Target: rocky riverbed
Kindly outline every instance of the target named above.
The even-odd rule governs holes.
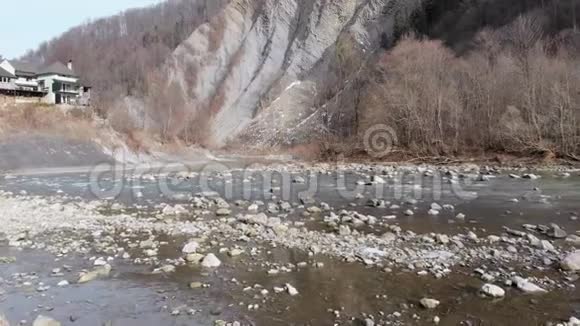
[[[470,165],[451,167],[326,164],[317,165],[254,165],[243,168],[198,169],[98,175],[4,176],[0,184],[0,311],[9,325],[387,325],[504,325],[510,323],[532,325],[578,325],[580,292],[576,288],[580,266],[578,215],[580,211],[580,173],[570,170],[507,170]]]

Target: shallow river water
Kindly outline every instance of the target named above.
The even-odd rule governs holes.
[[[86,255],[71,254],[60,257],[38,250],[14,248],[0,245],[0,257],[14,257],[16,261],[0,264],[0,310],[14,324],[30,324],[38,314],[48,315],[66,325],[213,325],[218,319],[243,325],[369,325],[371,319],[378,325],[434,325],[436,320],[442,325],[544,325],[580,315],[580,291],[573,287],[574,279],[541,295],[527,295],[514,288],[506,288],[506,297],[499,299],[482,298],[478,291],[484,282],[474,275],[474,267],[491,270],[490,262],[482,262],[482,266],[455,266],[452,273],[440,279],[403,268],[384,269],[380,267],[280,246],[273,243],[254,243],[250,241],[246,248],[258,248],[254,254],[234,257],[218,253],[223,266],[210,271],[191,265],[178,266],[174,273],[151,275],[151,267],[115,261],[111,277],[84,284],[74,284],[78,271],[92,267]],[[555,223],[572,235],[579,229],[576,217],[580,214],[580,177],[577,172],[563,178],[555,172],[539,172],[538,180],[510,178],[506,171],[481,181],[459,178],[457,184],[448,183],[444,174],[434,176],[415,170],[391,174],[365,169],[301,169],[286,173],[264,174],[266,167],[252,165],[252,170],[243,170],[240,164],[231,173],[221,169],[215,172],[196,167],[191,169],[186,177],[178,172],[157,171],[119,176],[112,173],[85,173],[38,175],[12,175],[0,181],[0,190],[31,196],[60,197],[66,202],[96,200],[107,201],[113,213],[115,203],[122,204],[125,212],[138,212],[144,216],[152,215],[160,203],[187,205],[195,193],[215,191],[232,205],[233,216],[246,210],[233,204],[236,200],[295,203],[294,207],[300,207],[300,200],[312,199],[317,203],[327,203],[333,212],[348,210],[378,217],[394,216],[387,222],[420,234],[439,233],[451,235],[473,231],[481,238],[491,234],[501,235],[505,227],[521,230],[523,224],[544,225]],[[322,218],[305,217],[301,208],[284,215],[285,220],[305,223],[306,229],[332,232]],[[159,250],[159,258],[177,259],[187,238],[160,236],[164,240]],[[556,265],[539,268],[535,266],[513,266],[514,271],[532,276],[560,279],[564,277]],[[421,309],[418,301],[425,297],[437,298],[442,303],[434,310]],[[274,294],[273,287],[291,284],[300,292],[295,296]],[[298,265],[307,262],[291,272],[269,275],[272,266]],[[432,202],[453,206],[454,210],[444,208],[436,217],[427,213]],[[382,226],[361,227],[360,233],[383,234]],[[387,182],[366,185],[371,174],[383,175]],[[367,203],[370,198],[387,201],[380,207],[370,207]],[[219,247],[233,246],[237,239],[220,239]],[[563,240],[553,240],[566,251],[572,247]],[[72,284],[63,288],[55,285],[64,278]],[[188,286],[192,282],[202,282],[205,287],[193,289]],[[411,217],[403,213],[410,204],[415,212]],[[62,275],[54,276],[51,271],[56,268],[62,269]],[[49,289],[39,291],[39,284],[48,285]],[[103,256],[96,251],[88,256]],[[466,219],[456,218],[460,212]],[[296,182],[299,176],[306,182]],[[268,296],[260,292],[268,289]]]

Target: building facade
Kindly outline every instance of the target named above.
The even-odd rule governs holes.
[[[0,63],[0,94],[11,96],[16,96],[36,98],[45,103],[49,104],[86,106],[90,105],[91,88],[80,84],[79,78],[73,69],[72,60],[66,66],[59,61],[45,67],[40,68],[30,64],[5,60]]]

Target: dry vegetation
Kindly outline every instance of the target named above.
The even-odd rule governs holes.
[[[40,104],[13,104],[0,98],[0,139],[21,134],[40,133],[47,133],[57,135],[61,135],[71,139],[86,140],[96,139],[97,134],[97,129],[94,125],[92,114],[86,111],[74,111],[65,112],[52,106]]]
[[[446,156],[500,152],[521,155],[539,155],[575,158],[580,152],[580,59],[576,51],[565,38],[546,37],[542,33],[541,19],[529,15],[519,17],[512,24],[497,30],[483,30],[476,38],[476,47],[467,54],[459,56],[440,41],[407,36],[401,40],[395,48],[382,55],[364,92],[363,101],[356,110],[361,119],[358,127],[360,138],[367,128],[381,122],[396,129],[400,148],[417,155]]]

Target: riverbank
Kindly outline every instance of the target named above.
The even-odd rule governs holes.
[[[118,197],[101,198],[91,191],[87,176],[13,176],[3,181],[0,204],[4,243],[0,248],[11,273],[4,275],[5,313],[13,323],[22,319],[33,320],[40,311],[66,324],[73,319],[88,325],[126,321],[132,313],[112,308],[116,300],[110,287],[130,287],[143,316],[134,320],[142,325],[187,322],[222,325],[222,321],[262,325],[286,325],[290,323],[351,324],[354,318],[366,325],[452,324],[481,321],[493,324],[538,324],[568,320],[574,313],[573,298],[577,296],[575,272],[562,271],[562,261],[580,246],[577,222],[580,209],[577,203],[579,175],[575,172],[504,171],[467,165],[458,167],[435,167],[352,164],[286,165],[263,165],[201,173],[193,171],[170,174],[125,175],[122,179],[99,184],[104,189],[117,183],[126,186]],[[100,303],[109,314],[93,314],[89,321],[79,313],[86,298]],[[45,308],[26,309],[21,298],[26,293]],[[145,290],[151,283],[164,298]],[[175,185],[167,192],[159,185]],[[91,279],[88,283],[78,283],[83,277]],[[264,182],[270,174],[274,183]],[[193,303],[190,296],[200,297]]]

